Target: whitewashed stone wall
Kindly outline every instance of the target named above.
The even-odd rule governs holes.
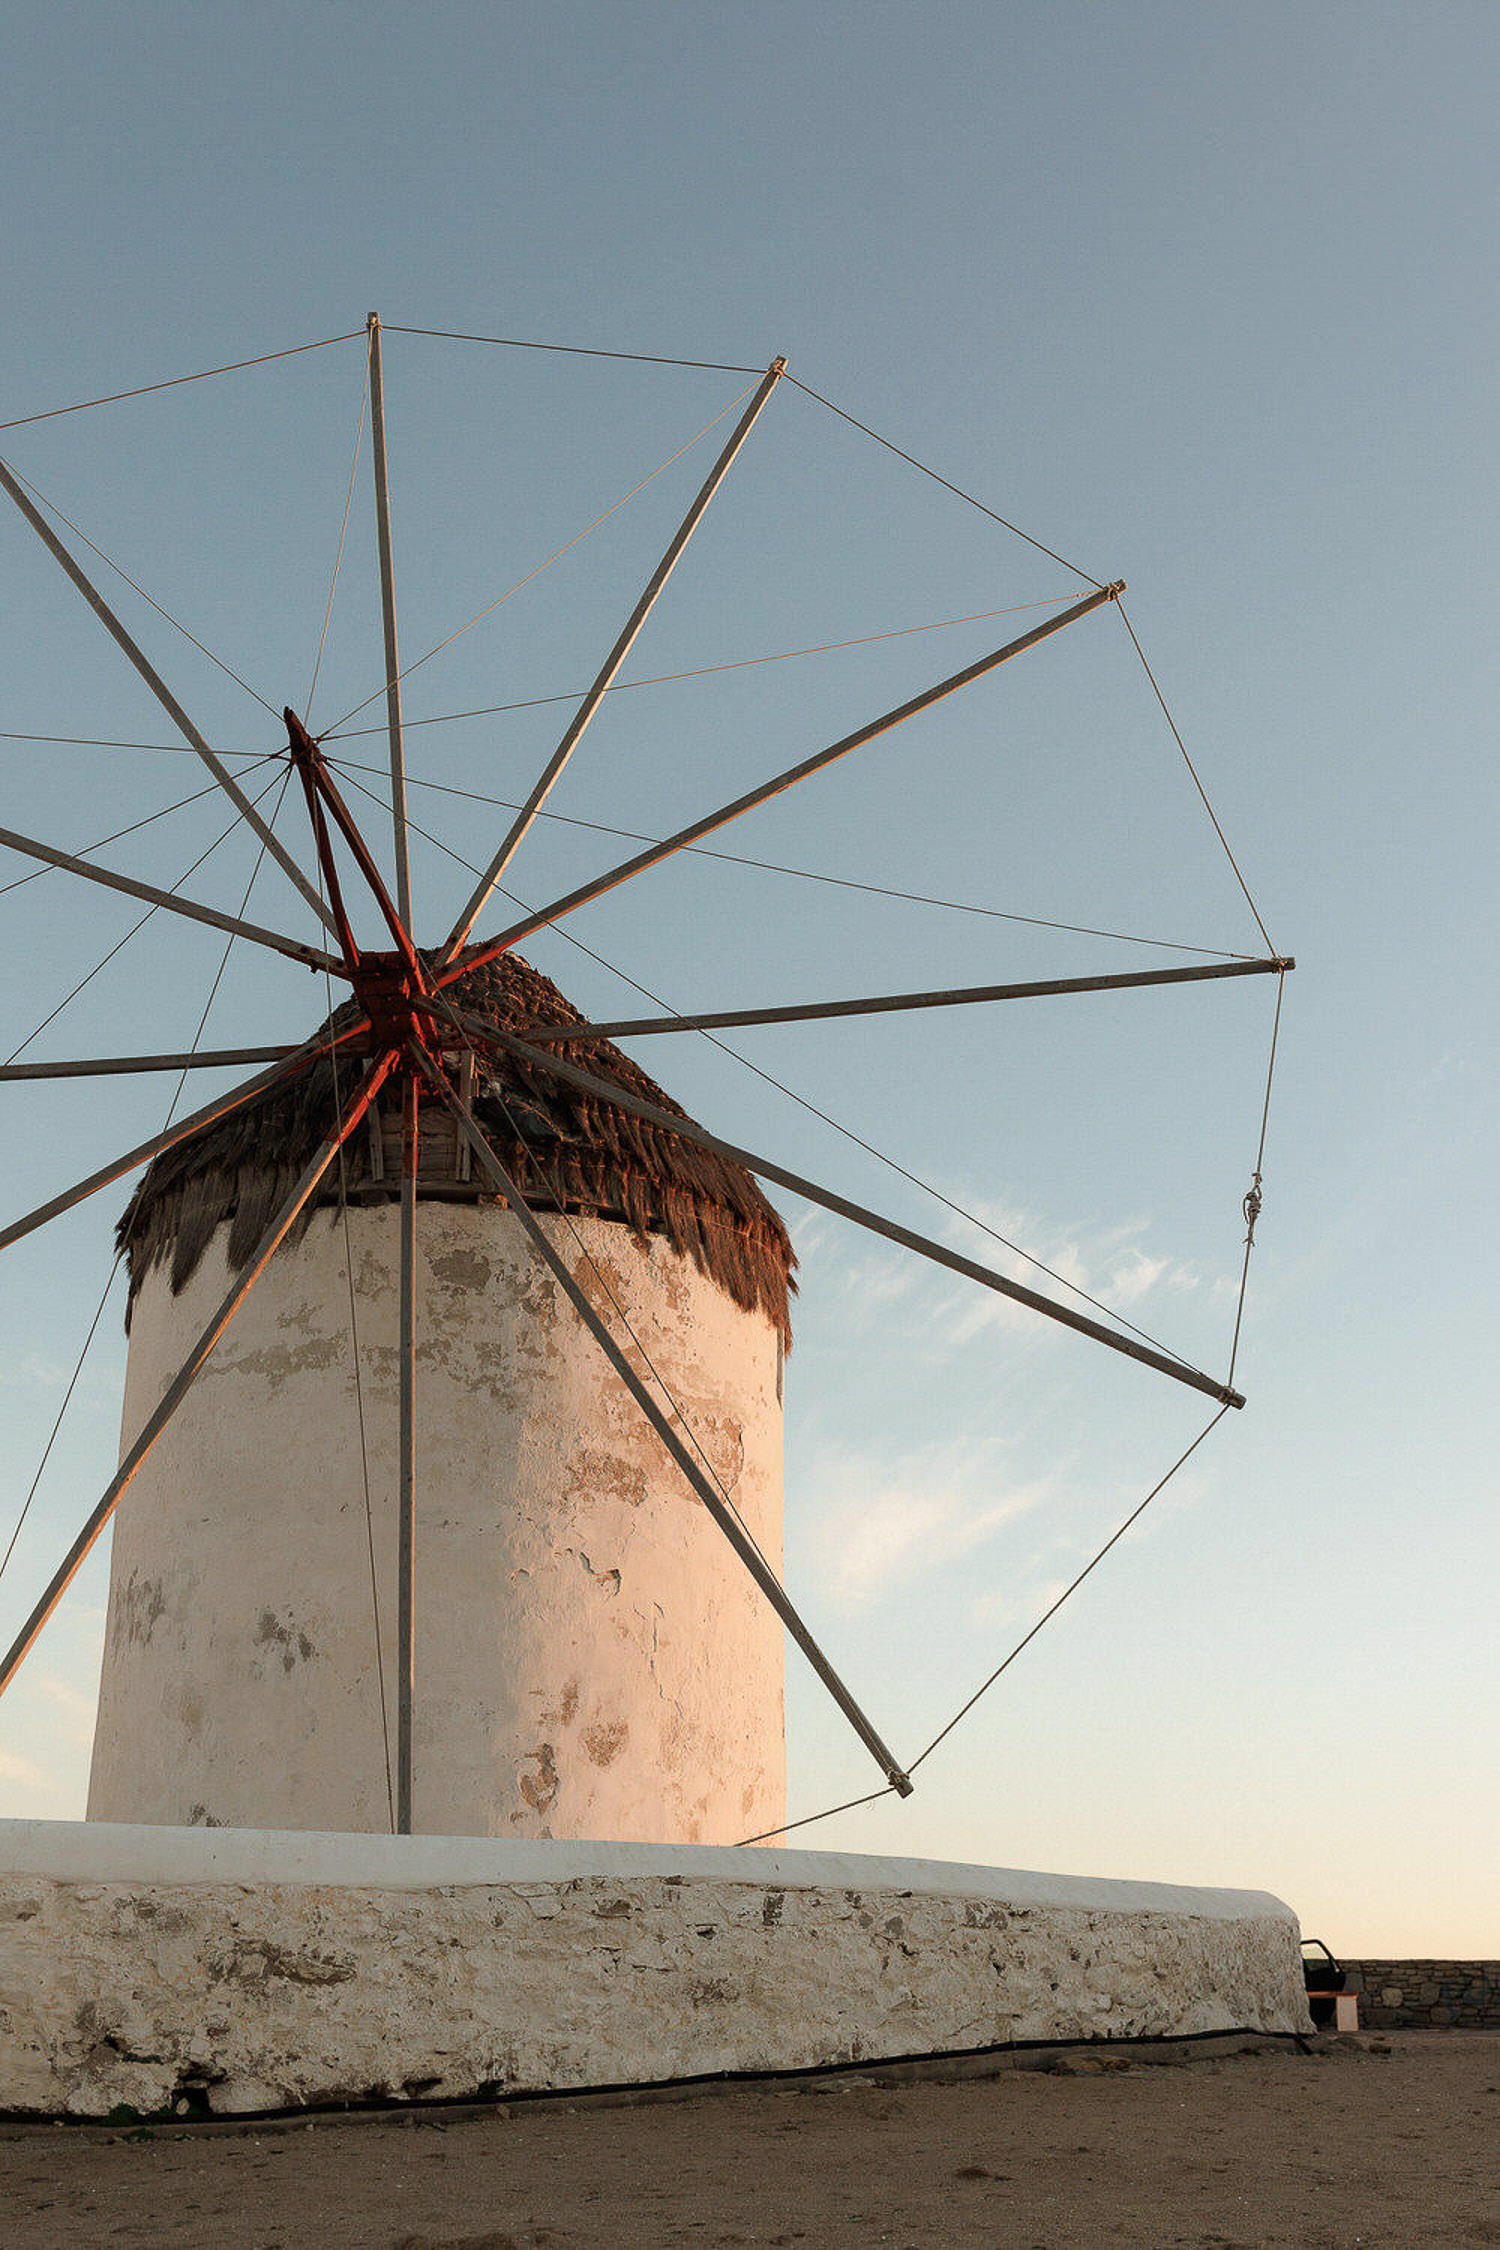
[[[418,1209],[415,1828],[430,1833],[732,1843],[784,1819],[783,1628],[505,1209],[423,1200]],[[387,1771],[343,1224],[317,1213],[305,1238],[278,1251],[123,1500],[114,1527],[110,1603],[88,1810],[91,1820],[355,1831],[388,1827]],[[658,1237],[641,1247],[621,1224],[543,1218],[591,1298],[613,1297],[768,1561],[779,1573],[782,1547],[782,1431],[776,1335]],[[391,1204],[350,1211],[388,1734],[395,1726],[398,1213]],[[223,1227],[180,1297],[159,1268],[146,1279],[135,1308],[122,1423],[128,1445],[228,1288]]]
[[[0,1822],[0,2110],[99,2116],[124,2103],[146,2115],[195,2101],[227,2114],[388,2097],[428,2099],[774,2071],[1028,2042],[1166,2037],[1231,2030],[1307,2032],[1296,1917],[1270,1894],[1076,1879],[935,1863],[794,1852],[218,1832]]]

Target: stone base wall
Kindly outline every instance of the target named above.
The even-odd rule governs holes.
[[[1446,1961],[1415,1959],[1343,1961],[1349,1989],[1359,1991],[1360,2026],[1381,2029],[1433,2027],[1500,2028],[1500,1961]]]
[[[1308,2031],[1296,1919],[1267,1893],[1183,1889],[919,1862],[785,1851],[220,1831],[0,1822],[0,2112],[102,2116],[123,2104],[143,2115],[189,2110],[242,2113],[385,2099],[426,2100],[768,2072],[1031,2043]]]

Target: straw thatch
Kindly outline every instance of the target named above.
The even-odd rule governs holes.
[[[746,1170],[577,1090],[498,1048],[486,1060],[473,1100],[476,1116],[529,1205],[617,1219],[639,1240],[661,1234],[744,1309],[763,1313],[790,1345],[789,1303],[795,1258],[782,1221]],[[118,1241],[128,1263],[131,1305],[147,1273],[167,1263],[174,1294],[190,1280],[218,1226],[229,1223],[228,1263],[235,1270],[247,1263],[276,1210],[310,1159],[336,1112],[334,1064],[324,1057],[151,1164],[119,1224]],[[533,1024],[583,1020],[549,980],[511,952],[455,981],[446,994],[456,1007],[522,1035]],[[394,1166],[379,1178],[371,1135],[360,1127],[302,1219],[303,1232],[316,1208],[336,1208],[343,1196],[361,1203],[399,1194]],[[688,1114],[618,1048],[601,1041],[580,1051],[590,1072],[681,1116]],[[347,1099],[361,1066],[347,1047],[338,1056],[338,1091]],[[482,1180],[457,1188],[449,1175],[440,1192],[495,1203]],[[352,1001],[329,1019],[335,1030],[355,1019]],[[425,1151],[418,1192],[429,1176]]]

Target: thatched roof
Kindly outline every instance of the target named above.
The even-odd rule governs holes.
[[[795,1259],[784,1224],[746,1170],[577,1090],[498,1048],[490,1062],[501,1096],[477,1090],[474,1112],[529,1204],[603,1216],[626,1224],[638,1239],[662,1235],[744,1309],[761,1311],[790,1344],[789,1303]],[[128,1261],[130,1302],[151,1268],[168,1263],[174,1293],[186,1286],[218,1226],[229,1222],[228,1262],[233,1270],[248,1261],[276,1209],[314,1153],[335,1112],[333,1065],[322,1057],[293,1077],[152,1163],[119,1224],[118,1241]],[[507,1030],[582,1019],[553,983],[510,952],[447,987],[450,1002]],[[381,1160],[381,1134],[359,1128],[346,1144],[343,1174],[334,1166],[302,1222],[304,1231],[315,1209],[397,1196],[398,1168]],[[602,1041],[581,1051],[590,1072],[681,1116],[688,1114],[619,1049]],[[419,1190],[480,1202],[498,1200],[479,1179],[460,1185],[425,1132]],[[339,1087],[346,1099],[359,1067],[348,1048],[339,1057]],[[335,1030],[356,1019],[351,1001],[328,1019]],[[387,1109],[399,1113],[399,1093],[392,1085]]]

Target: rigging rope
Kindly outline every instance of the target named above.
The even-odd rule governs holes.
[[[763,665],[845,650],[975,622],[984,622],[1041,608],[1056,608],[1064,596],[977,613],[972,613],[806,648],[771,653],[676,673],[613,683],[604,691],[609,694],[664,684],[673,684]],[[404,720],[407,730],[579,701],[588,690],[581,688],[504,704]],[[319,737],[320,743],[380,734],[385,730],[375,726],[344,731],[332,728]]]
[[[962,1721],[1118,1543],[1184,1465],[1230,1408],[1222,1405],[1167,1472],[1130,1513],[1071,1582],[1045,1610],[999,1664],[906,1769],[909,1779]],[[741,1841],[746,1844],[759,1843],[821,1821],[895,1793],[888,1788],[834,1806]]]
[[[45,1443],[35,1472],[0,1562],[0,1579],[4,1576],[19,1539],[82,1371],[123,1259],[123,1251],[117,1250],[60,1405]],[[170,1109],[165,1123],[171,1124]]]
[[[0,730],[0,741],[8,741],[69,746],[111,748],[165,752],[182,755],[198,755],[191,745],[184,742],[139,741],[114,738],[85,738],[17,731]],[[233,758],[263,760],[269,753],[246,750],[217,750],[216,755],[223,759]]]
[[[705,362],[701,360],[598,349],[512,338],[479,335],[392,323],[382,323],[383,332],[404,334],[447,340],[465,341],[510,348],[706,370],[761,375],[766,370],[746,364]]]
[[[606,694],[667,684],[857,647],[1056,605],[1059,598],[1011,605],[1001,609],[959,616],[813,647],[772,653],[668,675],[611,683]],[[581,688],[499,705],[403,719],[404,731],[561,704],[576,704],[587,690]],[[167,751],[190,755],[190,746],[182,743],[122,741],[111,738],[82,738],[0,731],[0,740],[61,743],[77,746]],[[318,735],[319,743],[385,735],[384,726],[346,728],[342,722]],[[250,757],[257,753],[219,749],[219,757]]]
[[[1229,1409],[1228,1404],[1221,1406],[1166,1473],[1130,1513],[1071,1582],[1048,1607],[1010,1652],[911,1764],[909,1772],[914,1773],[988,1691],[1115,1546],[1215,1428]]]
[[[757,1844],[774,1837],[783,1836],[803,1827],[879,1800],[883,1797],[896,1794],[893,1784],[829,1808],[822,1812],[800,1818],[778,1827],[738,1840],[741,1846]]]
[[[408,664],[340,718],[328,732],[332,736],[353,717],[480,622],[562,558],[685,454],[731,414],[750,393],[744,391],[680,448],[578,534],[455,631]]]
[[[325,616],[305,708],[306,724],[311,728],[311,712],[333,609],[361,451],[365,419],[369,401],[369,380],[367,363],[364,387],[361,394],[361,404],[336,557]]]
[[[1285,985],[1285,971],[1279,974],[1256,1157],[1251,1185],[1244,1198],[1242,1208],[1246,1222],[1242,1266],[1226,1385],[1232,1385],[1239,1347],[1251,1255],[1253,1250],[1256,1226],[1263,1206],[1262,1183],[1271,1094]]]

